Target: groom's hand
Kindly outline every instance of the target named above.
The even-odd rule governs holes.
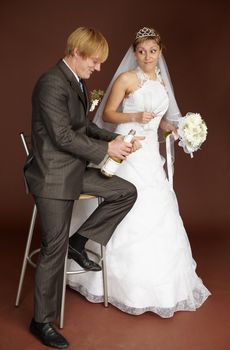
[[[145,138],[144,136],[134,136],[131,142],[130,143],[124,142],[124,137],[121,135],[119,135],[113,140],[109,142],[108,147],[108,152],[109,156],[114,157],[116,157],[122,160],[125,160],[128,155],[134,151],[135,151],[142,147],[139,141],[142,140],[146,139]]]
[[[124,142],[123,136],[121,135],[119,135],[113,140],[108,143],[108,155],[112,157],[115,157],[122,160],[125,160],[128,155],[132,152],[132,143],[130,143]]]

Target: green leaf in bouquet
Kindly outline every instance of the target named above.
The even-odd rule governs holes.
[[[166,140],[167,136],[171,135],[172,132],[170,131],[163,131],[163,136]]]

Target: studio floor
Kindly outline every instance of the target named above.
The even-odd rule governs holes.
[[[189,235],[194,257],[198,264],[197,271],[212,294],[199,310],[195,312],[179,312],[169,319],[163,319],[149,312],[139,316],[131,316],[120,311],[111,305],[107,309],[101,304],[93,304],[77,293],[67,288],[64,329],[60,332],[70,341],[70,350],[210,350],[230,350],[230,280],[229,276],[230,264],[230,237],[220,232],[201,234],[195,232]],[[33,313],[33,285],[34,269],[29,266],[27,271],[23,288],[21,302],[19,307],[14,307],[17,287],[26,237],[24,233],[8,233],[2,232],[1,258],[0,327],[1,338],[0,343],[0,350],[37,350],[48,349],[29,333],[28,328]]]

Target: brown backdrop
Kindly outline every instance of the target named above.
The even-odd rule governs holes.
[[[42,0],[38,1],[24,0],[19,1],[5,0],[0,4],[1,66],[1,138],[1,227],[3,231],[19,232],[26,228],[31,211],[32,198],[25,195],[22,174],[22,168],[25,158],[18,134],[22,130],[30,132],[31,108],[31,92],[37,77],[62,57],[67,36],[77,27],[83,25],[92,26],[100,30],[108,40],[110,47],[109,59],[102,65],[102,72],[94,74],[88,82],[89,89],[105,89],[113,73],[134,37],[134,33],[142,26],[153,26],[160,32],[166,48],[164,52],[174,85],[176,96],[183,115],[189,111],[200,112],[208,124],[209,131],[208,138],[201,151],[196,152],[192,160],[180,147],[176,149],[175,189],[177,194],[180,210],[187,228],[194,233],[227,232],[229,221],[229,175],[230,171],[229,158],[229,69],[229,43],[230,39],[229,14],[230,7],[228,0],[199,0],[189,1],[177,0],[139,1],[135,6],[134,1],[82,0]]]

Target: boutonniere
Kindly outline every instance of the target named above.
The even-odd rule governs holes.
[[[90,107],[89,111],[92,112],[96,107],[102,99],[102,98],[104,94],[104,93],[101,89],[97,90],[93,89],[95,90],[90,91],[89,102],[90,100]]]

